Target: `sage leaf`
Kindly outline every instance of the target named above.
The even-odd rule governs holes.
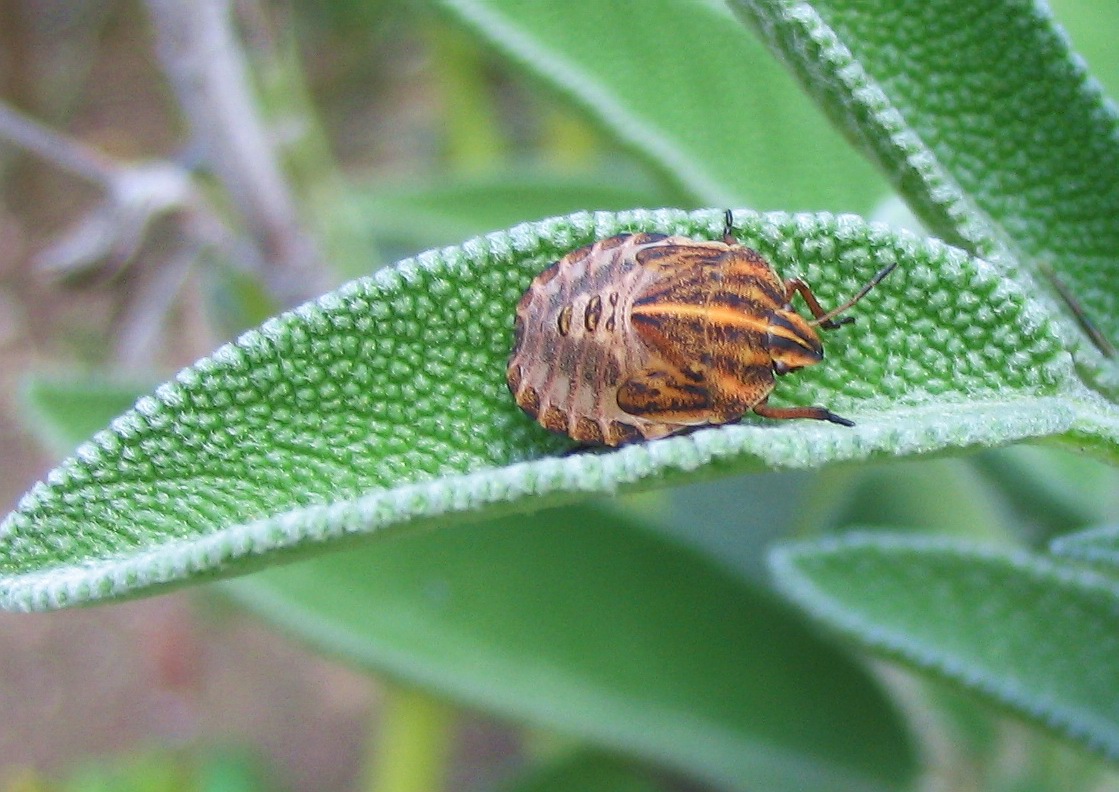
[[[934,538],[865,534],[783,546],[771,551],[771,567],[782,590],[811,614],[866,647],[968,689],[1056,733],[1102,753],[1113,760],[1119,757],[1119,643],[1119,584],[1111,579],[1031,553]]]
[[[1082,388],[1045,308],[990,265],[950,247],[845,216],[735,213],[737,234],[786,275],[805,275],[824,304],[838,304],[889,261],[899,268],[860,304],[858,323],[827,334],[828,361],[781,380],[775,403],[824,404],[859,424],[854,428],[747,417],[742,423],[610,452],[557,456],[571,442],[546,432],[519,412],[504,384],[514,306],[531,279],[564,252],[612,234],[637,229],[716,239],[722,232],[722,211],[578,214],[520,226],[402,262],[278,317],[183,371],[82,446],[27,494],[0,526],[0,606],[19,610],[51,608],[128,595],[210,576],[235,574],[395,526],[439,525],[701,476],[770,467],[793,468],[1007,443],[1034,437],[1060,436],[1118,459],[1119,420],[1114,407]]]

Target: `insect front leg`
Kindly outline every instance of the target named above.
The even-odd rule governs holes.
[[[784,282],[786,303],[790,303],[794,295],[798,293],[802,296],[810,311],[816,319],[826,316],[828,312],[822,307],[806,282],[799,278],[792,278]],[[831,319],[821,322],[819,326],[826,329],[834,329],[846,324],[855,322],[855,317],[844,317],[840,319]]]

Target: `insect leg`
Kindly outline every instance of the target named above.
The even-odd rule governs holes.
[[[816,319],[826,316],[828,312],[822,307],[806,282],[799,278],[792,278],[784,282],[786,292],[785,297],[786,303],[790,303],[794,295],[799,293]],[[854,322],[856,317],[844,317],[837,320],[828,320],[820,323],[821,328],[834,329],[840,326]]]
[[[735,245],[739,244],[734,235],[734,221],[732,209],[726,209],[724,217],[724,227],[723,242],[728,245]]]
[[[854,422],[837,415],[822,407],[774,407],[767,404],[767,399],[754,406],[753,411],[762,417],[777,419],[810,419],[821,420],[849,427],[854,426]]]

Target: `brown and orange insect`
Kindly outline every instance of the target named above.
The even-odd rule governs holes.
[[[570,252],[537,276],[516,307],[514,344],[507,371],[507,383],[519,406],[548,430],[566,434],[580,443],[613,445],[658,438],[699,426],[736,421],[751,410],[762,416],[777,419],[810,418],[850,426],[854,424],[822,407],[775,407],[767,404],[776,377],[822,361],[824,349],[814,327],[832,329],[855,320],[834,318],[858,302],[896,266],[886,266],[849,301],[830,312],[823,309],[806,283],[796,278],[782,281],[764,257],[734,239],[732,213],[727,211],[723,241],[708,241],[651,233],[620,234]],[[791,308],[792,297],[799,293],[815,318],[806,320]]]

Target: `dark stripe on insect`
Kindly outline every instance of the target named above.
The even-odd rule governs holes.
[[[785,304],[784,290],[778,288],[767,278],[762,276],[757,272],[745,272],[732,269],[725,272],[720,285],[720,292],[735,293],[764,303],[766,309],[771,309]]]
[[[608,425],[606,435],[607,444],[616,445],[643,440],[645,436],[634,426],[613,419]]]
[[[670,310],[643,311],[637,310],[636,305],[630,316],[631,323],[636,326],[644,326],[677,336],[685,337],[690,336],[702,338],[705,330],[706,320],[702,314],[696,313],[683,313]],[[655,304],[659,309],[663,304]]]
[[[736,347],[761,348],[764,334],[757,326],[733,323],[711,322],[706,325],[705,337],[710,344],[717,345],[730,345]]]
[[[752,381],[757,375],[757,370],[762,370],[772,376],[771,371],[772,366],[770,356],[762,350],[746,349],[737,349],[734,354],[712,355],[710,370],[730,377],[740,382]]]
[[[818,346],[818,341],[806,333],[803,327],[796,326],[779,313],[776,312],[770,315],[769,320],[771,327],[786,331],[782,333],[774,333],[771,329],[771,336],[775,338],[784,338],[799,343],[799,345],[810,349]]]
[[[822,353],[815,350],[813,346],[800,341],[775,335],[770,335],[768,341],[768,348],[772,351],[777,350],[793,354],[804,360],[811,362],[817,362],[822,359]]]
[[[711,289],[706,279],[694,278],[672,278],[645,290],[633,302],[634,306],[639,307],[664,303],[682,303],[692,305],[702,305],[708,301]]]

